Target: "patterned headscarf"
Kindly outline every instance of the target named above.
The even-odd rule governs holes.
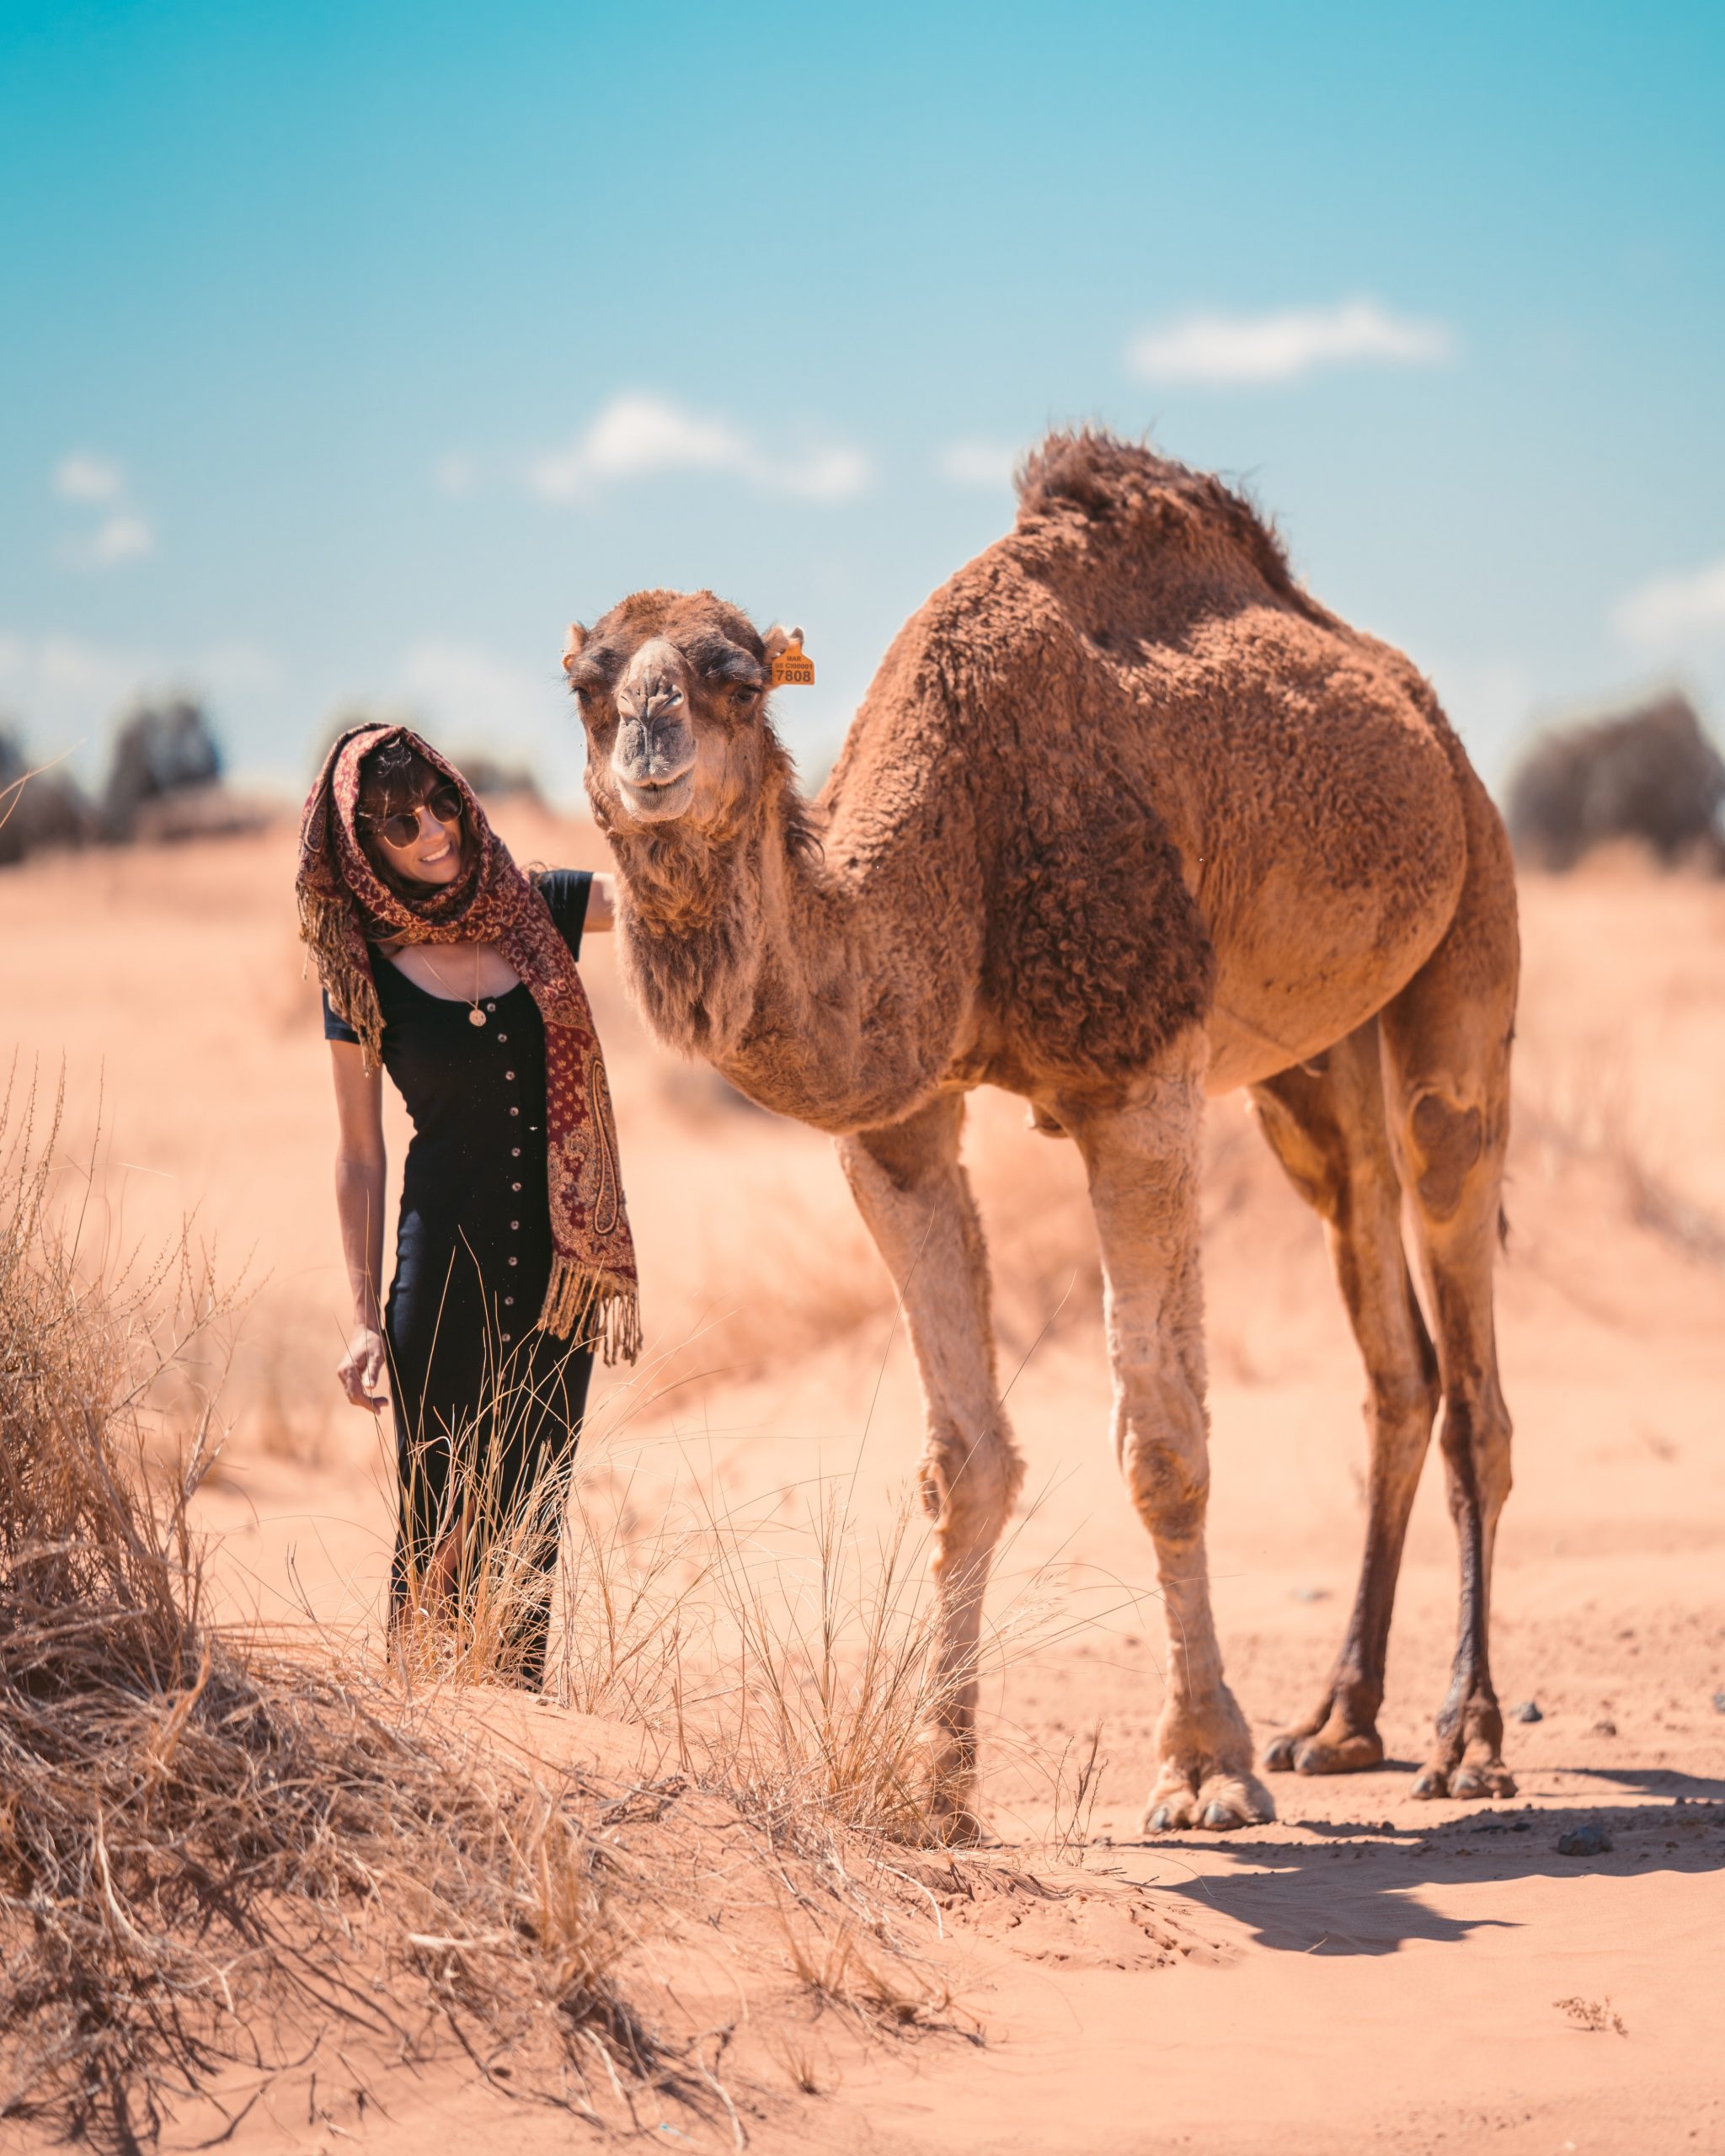
[[[405,727],[371,725],[349,729],[334,745],[305,804],[296,880],[302,938],[311,948],[332,1008],[360,1034],[366,1070],[378,1069],[383,1022],[372,970],[371,944],[494,942],[532,995],[544,1022],[547,1066],[548,1201],[554,1257],[540,1326],[553,1336],[601,1344],[606,1362],[635,1359],[640,1342],[637,1267],[622,1187],[616,1130],[601,1053],[579,973],[541,894],[517,867],[458,770]],[[383,882],[362,846],[355,825],[362,760],[372,750],[396,742],[414,751],[461,792],[467,858],[456,882],[408,901]]]

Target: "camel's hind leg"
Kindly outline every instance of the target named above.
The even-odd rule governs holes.
[[[1460,1625],[1450,1687],[1437,1717],[1437,1746],[1413,1785],[1416,1796],[1468,1797],[1513,1795],[1515,1786],[1501,1758],[1502,1718],[1490,1675],[1487,1630],[1496,1524],[1510,1486],[1511,1425],[1498,1383],[1492,1278],[1502,1222],[1501,1188],[1509,1133],[1510,1059],[1519,966],[1514,878],[1503,830],[1482,787],[1466,773],[1470,867],[1455,917],[1437,951],[1381,1015],[1391,1135],[1410,1207],[1436,1345],[1443,1399],[1439,1437],[1461,1560]]]
[[[1263,1755],[1268,1768],[1315,1774],[1375,1768],[1384,1758],[1375,1720],[1383,1698],[1386,1646],[1406,1529],[1438,1402],[1438,1364],[1413,1288],[1402,1232],[1401,1188],[1386,1123],[1378,1027],[1374,1020],[1328,1050],[1319,1070],[1295,1068],[1252,1088],[1261,1127],[1290,1179],[1321,1215],[1367,1375],[1368,1525],[1362,1569],[1346,1636],[1316,1708],[1300,1726],[1274,1738]]]
[[[1114,1435],[1116,1454],[1135,1506],[1154,1544],[1167,1630],[1167,1699],[1156,1732],[1157,1775],[1146,1806],[1146,1829],[1199,1826],[1223,1829],[1273,1818],[1274,1803],[1252,1774],[1251,1733],[1226,1683],[1210,1608],[1204,1536],[1209,1481],[1198,1204],[1202,1122],[1201,1045],[1194,1041],[1124,1110],[1060,1103],[1060,1119],[1076,1138],[1086,1161],[1104,1264],[1108,1331],[1115,1380]]]
[[[980,1224],[959,1155],[964,1096],[947,1093],[901,1123],[841,1139],[840,1159],[861,1211],[900,1289],[921,1381],[928,1430],[919,1475],[924,1507],[934,1524],[935,1631],[928,1669],[936,1741],[931,1770],[934,1823],[948,1839],[974,1839],[979,1828],[971,1809],[975,1775],[976,1668],[980,1614],[991,1557],[1023,1480],[1023,1470],[1001,1405],[991,1319],[986,1254]]]

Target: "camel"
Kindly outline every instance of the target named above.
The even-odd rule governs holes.
[[[1092,430],[1050,435],[1023,467],[1016,526],[932,595],[889,647],[820,798],[806,803],[765,708],[772,662],[801,632],[757,629],[711,592],[639,591],[568,638],[563,661],[588,734],[588,794],[618,869],[619,958],[631,995],[660,1040],[709,1061],[750,1099],[835,1134],[845,1175],[901,1295],[926,1405],[920,1494],[932,1523],[937,1707],[930,1734],[931,1820],[952,1839],[975,1835],[976,1654],[990,1562],[1025,1472],[1000,1397],[984,1236],[959,1153],[966,1093],[985,1083],[1023,1097],[1037,1128],[1073,1140],[1082,1157],[1103,1255],[1115,1456],[1152,1546],[1167,1621],[1166,1689],[1145,1830],[1237,1828],[1275,1816],[1221,1663],[1206,1573],[1207,1423],[1199,1239],[1199,1145],[1205,1096],[1247,1087],[1266,1138],[1295,1186],[1320,1214],[1368,1377],[1369,1524],[1356,1598],[1339,1655],[1312,1712],[1268,1744],[1265,1767],[1317,1775],[1378,1765],[1386,1641],[1406,1525],[1435,1417],[1461,1556],[1459,1645],[1417,1796],[1511,1795],[1487,1640],[1493,1540],[1510,1480],[1510,1425],[1497,1375],[1493,1303],[1519,952],[1513,869],[1501,821],[1427,683],[1404,656],[1326,611],[1293,577],[1279,540],[1239,494],[1149,449]],[[1411,1277],[1401,1222],[1405,1198],[1434,1343]]]

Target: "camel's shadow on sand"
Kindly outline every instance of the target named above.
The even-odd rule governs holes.
[[[1274,1951],[1316,1955],[1385,1955],[1413,1940],[1457,1942],[1478,1931],[1517,1928],[1514,1918],[1446,1914],[1427,1906],[1418,1890],[1542,1877],[1580,1881],[1599,1876],[1631,1877],[1660,1870],[1696,1875],[1725,1870],[1725,1781],[1658,1770],[1589,1770],[1586,1779],[1629,1793],[1665,1797],[1669,1802],[1487,1807],[1433,1825],[1302,1822],[1318,1841],[1278,1841],[1274,1827],[1240,1839],[1163,1837],[1140,1845],[1145,1850],[1206,1859],[1204,1870],[1180,1876],[1172,1865],[1152,1883],[1187,1900],[1195,1910],[1220,1912],[1251,1927],[1256,1944]],[[1229,1868],[1211,1869],[1219,1855]]]

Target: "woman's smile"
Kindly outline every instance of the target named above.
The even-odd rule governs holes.
[[[397,845],[387,832],[381,834],[385,848],[403,873],[421,883],[441,885],[452,882],[461,871],[462,851],[458,817],[451,825],[441,820],[428,802],[418,805],[418,832],[404,845]]]

